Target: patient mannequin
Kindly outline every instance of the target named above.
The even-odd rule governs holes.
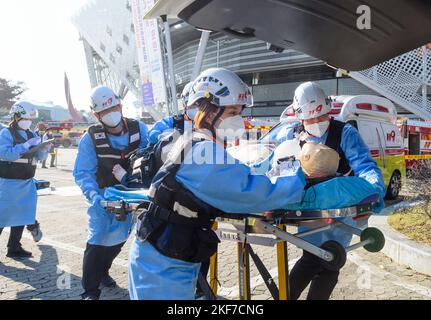
[[[312,142],[308,142],[303,145],[302,149],[292,141],[286,141],[276,149],[274,153],[273,166],[272,170],[266,174],[270,177],[270,178],[288,174],[298,163],[297,159],[307,179],[308,180],[317,182],[326,180],[336,176],[340,158],[337,152],[331,148],[319,143]]]
[[[304,173],[308,179],[320,179],[332,177],[335,177],[339,164],[339,155],[336,151],[331,148],[319,143],[311,142],[307,142],[302,148],[299,157],[302,169]]]

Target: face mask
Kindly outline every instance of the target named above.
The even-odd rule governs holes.
[[[18,123],[18,125],[21,129],[26,131],[29,130],[32,124],[32,121],[30,120],[20,120]]]
[[[224,141],[225,139],[228,141],[233,141],[242,137],[245,132],[245,128],[244,121],[242,117],[238,115],[239,116],[230,117],[222,120],[222,121],[219,126],[216,130],[216,133],[219,140]]]
[[[322,121],[324,122],[320,122],[308,125],[304,125],[305,130],[310,134],[316,137],[322,137],[327,131],[329,127],[330,122],[328,121]]]
[[[107,127],[112,128],[114,128],[118,127],[121,122],[122,118],[122,116],[121,112],[112,112],[106,115],[101,118],[101,122]]]
[[[186,110],[186,113],[188,117],[192,120],[194,120],[198,111],[198,108],[192,108],[194,109],[190,109]]]

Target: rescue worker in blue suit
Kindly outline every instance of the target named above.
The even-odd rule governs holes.
[[[264,175],[253,175],[249,167],[230,156],[225,150],[228,142],[234,141],[245,132],[244,123],[241,114],[244,108],[252,105],[252,96],[248,87],[236,74],[225,69],[215,68],[203,72],[194,83],[190,97],[189,106],[197,103],[199,110],[195,118],[193,137],[185,134],[176,141],[169,158],[154,179],[149,194],[151,205],[139,218],[137,229],[137,236],[131,248],[129,260],[129,285],[130,297],[135,300],[194,299],[196,284],[201,262],[206,261],[215,253],[219,240],[210,227],[215,216],[269,211],[301,201],[305,184],[305,178],[299,164],[292,170],[272,180]]]
[[[197,110],[196,108],[187,107],[187,103],[189,98],[189,92],[192,85],[192,81],[185,86],[181,95],[181,99],[183,103],[185,111],[184,113],[176,116],[170,117],[165,118],[156,123],[153,127],[149,132],[149,140],[150,144],[156,144],[159,140],[160,135],[165,132],[169,130],[176,129],[182,132],[192,129],[192,122],[196,114]]]
[[[121,168],[128,168],[128,157],[139,148],[144,148],[148,142],[148,130],[144,123],[134,120],[124,118],[122,114],[122,107],[120,98],[109,87],[98,87],[93,90],[91,97],[92,101],[92,110],[100,123],[89,128],[88,132],[83,137],[78,148],[78,153],[73,174],[76,182],[82,190],[88,205],[88,239],[83,261],[83,272],[82,283],[84,290],[82,298],[88,300],[98,300],[100,295],[99,285],[110,287],[115,287],[117,282],[109,276],[109,270],[113,261],[120,252],[128,237],[133,224],[133,217],[129,214],[126,222],[117,221],[115,215],[108,213],[101,205],[105,188],[118,184],[121,178],[118,174],[114,174],[113,169],[117,164]]]
[[[38,117],[38,111],[34,105],[25,101],[19,101],[12,106],[10,113],[13,119],[7,128],[1,129],[0,135],[0,235],[4,227],[11,227],[11,231],[8,244],[7,256],[13,258],[31,257],[32,253],[23,249],[20,242],[25,224],[34,237],[36,232],[41,235],[39,225],[36,221],[37,190],[34,178],[36,170],[36,163],[42,156],[44,149],[40,150],[34,154],[30,155],[25,155],[31,148],[37,146],[41,141],[40,137],[35,133],[30,130],[33,120]],[[39,242],[40,238],[35,238]]]
[[[337,171],[337,176],[356,176],[364,179],[370,183],[381,196],[379,204],[375,211],[381,210],[384,206],[385,187],[381,171],[372,157],[369,150],[356,129],[352,126],[330,118],[329,114],[330,106],[325,94],[318,84],[312,82],[308,82],[300,85],[296,90],[292,107],[296,116],[302,123],[290,129],[280,141],[287,139],[298,139],[301,146],[308,141],[325,144],[338,152],[340,157],[339,167]],[[290,274],[290,293],[291,299],[298,299],[303,290],[311,283],[307,298],[311,300],[328,300],[337,283],[339,271],[331,271],[324,268],[317,257],[304,251],[303,256],[295,265]],[[305,237],[303,239],[319,246],[329,240],[334,240],[347,247],[351,241],[352,235],[338,228],[333,230],[323,232]],[[350,219],[344,219],[345,223],[356,226],[356,222]],[[298,231],[306,231],[305,228]]]
[[[191,131],[193,128],[193,122],[197,112],[198,108],[194,105],[188,107],[188,102],[193,82],[189,82],[184,88],[181,95],[181,98],[185,112],[177,116],[171,117],[166,118],[156,123],[149,133],[149,139],[151,144],[155,144],[158,142],[160,135],[166,132],[172,131],[174,129],[178,130],[180,133],[184,133],[184,131]],[[206,261],[202,262],[201,270],[200,271],[203,276],[206,280],[210,265],[210,258]],[[198,282],[196,294],[198,298],[205,296],[204,290]]]

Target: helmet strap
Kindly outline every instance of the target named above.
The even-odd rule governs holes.
[[[220,107],[220,109],[217,114],[213,120],[211,124],[211,129],[213,136],[214,139],[218,141],[217,136],[215,129],[215,125],[220,118],[223,114],[225,110],[225,108],[224,107]],[[226,147],[226,141],[219,141],[223,143],[224,147]]]

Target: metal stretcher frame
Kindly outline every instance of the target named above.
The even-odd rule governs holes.
[[[287,300],[289,296],[289,269],[288,248],[286,244],[290,243],[320,258],[329,267],[337,269],[342,267],[346,261],[346,253],[361,247],[371,252],[378,252],[384,247],[384,236],[377,228],[368,228],[363,230],[350,226],[335,219],[345,217],[354,217],[360,219],[367,219],[372,213],[372,203],[347,208],[316,211],[287,212],[284,216],[277,218],[271,223],[267,221],[256,219],[255,226],[259,226],[266,234],[273,234],[276,238],[262,237],[250,232],[249,218],[245,217],[242,221],[238,219],[217,219],[224,222],[232,223],[237,229],[216,228],[220,240],[237,241],[239,296],[240,300],[251,300],[250,274],[250,256],[256,266],[274,300]],[[332,229],[333,228],[341,228],[354,235],[360,236],[361,240],[357,243],[344,248],[334,241],[329,241],[320,248],[302,239],[306,236]],[[256,253],[252,249],[252,244],[272,247],[276,248],[278,279],[278,287],[274,284],[276,283]],[[299,226],[305,224],[309,226],[315,225],[316,227],[308,231],[294,234],[287,232],[287,225],[294,225]],[[211,259],[210,268],[210,283],[218,283],[217,272],[217,259]],[[311,215],[320,213],[320,218],[310,219]],[[216,287],[212,287],[213,292],[217,294]],[[291,217],[296,214],[296,218]]]
[[[286,244],[290,243],[320,258],[327,268],[340,269],[346,263],[346,253],[361,247],[371,252],[378,252],[384,247],[384,236],[377,228],[367,228],[363,230],[345,224],[337,219],[351,216],[355,219],[367,219],[372,213],[372,202],[351,207],[341,209],[292,211],[277,212],[273,218],[269,219],[263,216],[261,220],[254,215],[245,215],[241,218],[237,217],[232,219],[218,218],[214,223],[212,228],[221,240],[237,242],[238,270],[239,296],[240,300],[251,300],[250,271],[250,257],[251,257],[272,296],[276,300],[287,300],[289,296],[289,269],[288,248]],[[306,236],[329,230],[334,228],[341,228],[350,233],[360,237],[360,241],[345,248],[335,241],[329,241],[319,247],[301,239]],[[127,214],[131,213],[137,218],[147,208],[148,200],[140,203],[129,203],[123,200],[117,201],[102,201],[101,203],[109,212],[116,214],[118,221],[124,221]],[[276,248],[277,257],[278,287],[268,270],[251,246],[253,244]],[[207,293],[207,298],[212,299],[217,298],[218,286],[218,254],[217,252],[210,258],[209,283],[204,286],[212,292]],[[287,232],[287,225],[313,227],[308,231],[294,234]],[[270,238],[254,233],[253,226],[249,221],[254,220],[254,228],[259,228],[261,233],[275,236]],[[225,229],[219,227],[219,221],[234,225],[235,229]]]

